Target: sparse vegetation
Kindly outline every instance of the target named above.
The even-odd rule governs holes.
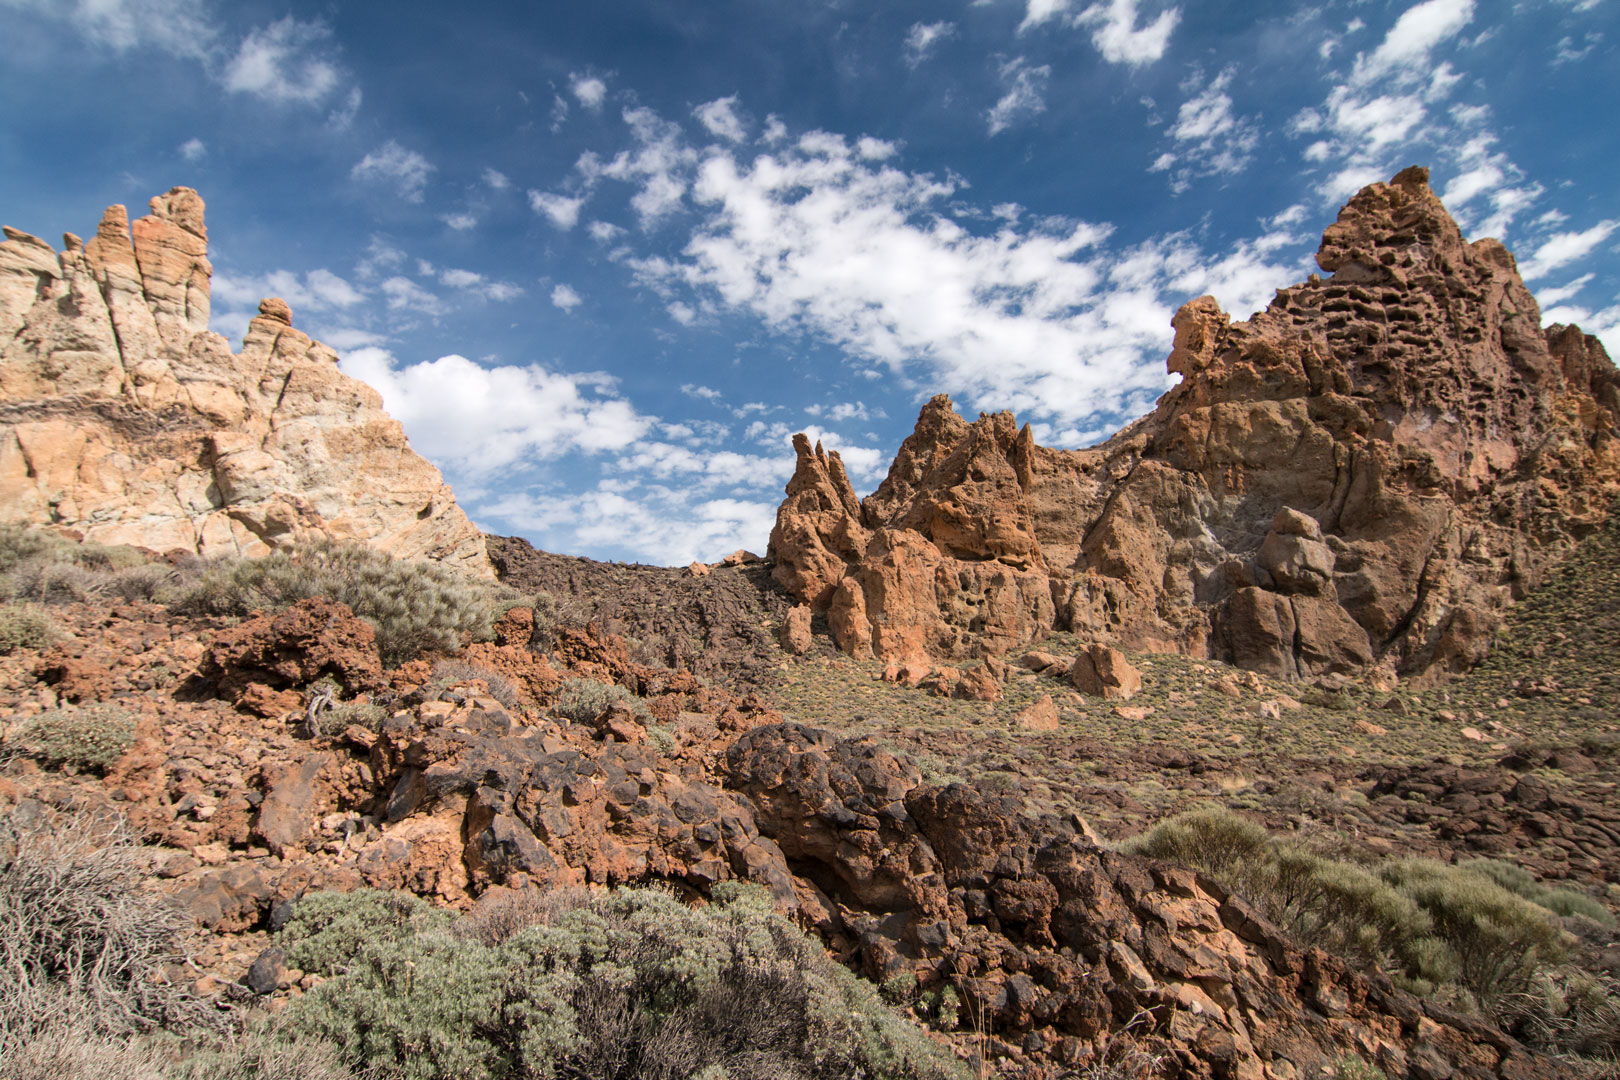
[[[181,959],[190,918],[143,887],[147,856],[130,832],[118,822],[38,810],[27,818],[14,811],[0,815],[0,971],[0,1061],[8,1060],[49,1031],[75,1030],[102,1036],[123,1036],[153,1030],[159,1025],[217,1026],[207,1009],[161,976],[164,965]]]
[[[154,561],[149,554],[132,547],[79,543],[43,530],[0,525],[0,600],[21,601],[44,605],[80,602],[99,599],[152,600],[175,580],[176,572],[166,564]]]
[[[614,706],[623,707],[644,720],[650,717],[646,703],[623,686],[588,679],[572,678],[563,682],[554,697],[553,712],[575,723],[590,723]]]
[[[23,721],[6,741],[8,747],[34,757],[51,766],[105,771],[134,744],[135,718],[128,710],[116,705],[100,704],[81,706],[66,706],[46,711]]]
[[[756,887],[720,885],[713,906],[695,910],[659,890],[576,891],[501,902],[498,909],[455,920],[412,899],[371,892],[306,898],[282,934],[290,960],[329,978],[288,1010],[293,1030],[339,1044],[350,1063],[369,1062],[382,1076],[423,1080],[478,1075],[492,1078],[589,1076],[610,1080],[662,1080],[708,1075],[740,1079],[865,1077],[916,1080],[960,1076],[960,1067],[916,1029],[885,1008],[873,990],[827,958],[818,945],[772,911],[769,897]]]
[[[1565,958],[1569,942],[1554,921],[1554,913],[1502,887],[1488,875],[1470,867],[1420,859],[1387,860],[1364,866],[1311,853],[1294,844],[1274,839],[1260,827],[1224,809],[1212,808],[1176,816],[1126,846],[1132,851],[1189,864],[1227,883],[1296,937],[1373,965],[1391,967],[1414,989],[1427,992],[1454,983],[1487,1007],[1510,995],[1524,993],[1538,971]]]
[[[0,603],[0,655],[6,655],[18,649],[41,650],[56,642],[63,635],[60,626],[42,607],[28,603]]]
[[[465,641],[491,640],[495,621],[508,609],[528,601],[494,583],[473,579],[432,562],[399,560],[364,546],[314,542],[294,551],[278,551],[257,560],[226,560],[209,567],[171,604],[178,613],[243,616],[256,611],[274,612],[311,597],[324,597],[344,604],[374,627],[379,651],[385,664],[392,667],[425,653],[455,653]]]
[[[517,709],[522,705],[521,693],[511,681],[488,665],[460,659],[440,659],[433,664],[432,679],[425,690],[431,695],[435,695],[455,684],[476,680],[483,680],[490,697],[509,709]]]

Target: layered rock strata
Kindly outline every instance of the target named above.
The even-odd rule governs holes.
[[[88,243],[69,233],[60,254],[44,241],[7,226],[0,247],[0,522],[56,525],[97,541],[201,552],[255,555],[314,536],[363,542],[401,556],[434,558],[490,575],[482,536],[458,506],[438,470],[412,451],[399,424],[387,415],[375,390],[339,372],[337,354],[291,326],[291,311],[281,299],[265,299],[237,354],[209,326],[211,273],[202,198],[189,188],[176,188],[151,200],[151,214],[130,224],[124,206],[109,207]]]
[[[1620,487],[1620,376],[1597,340],[1572,327],[1541,328],[1539,308],[1498,240],[1466,241],[1418,167],[1357,193],[1325,233],[1317,258],[1326,275],[1280,291],[1266,311],[1236,324],[1207,296],[1179,310],[1168,368],[1183,378],[1150,413],[1098,447],[1075,452],[1043,448],[1006,412],[966,422],[943,395],[928,402],[877,492],[858,501],[837,455],[797,439],[798,463],[770,540],[776,581],[827,619],[836,641],[847,653],[890,657],[996,655],[1060,628],[1137,651],[1174,651],[1226,660],[1254,670],[1302,678],[1369,669],[1429,679],[1472,666],[1486,652],[1500,611],[1535,586],[1555,559],[1601,522]]]

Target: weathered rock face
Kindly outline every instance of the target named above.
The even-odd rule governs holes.
[[[40,239],[7,227],[0,248],[0,521],[58,525],[100,542],[254,555],[313,536],[359,541],[405,557],[431,557],[490,575],[481,535],[462,512],[438,470],[412,451],[399,424],[385,413],[376,391],[338,371],[336,353],[291,327],[291,311],[279,298],[264,301],[236,355],[221,336],[208,331],[210,277],[203,200],[191,189],[177,188],[151,201],[151,214],[130,225],[124,206],[111,206],[88,244],[69,234],[62,254]]]
[[[772,540],[776,580],[828,617],[834,637],[845,651],[889,656],[1000,654],[1057,627],[1139,651],[1180,651],[1301,678],[1380,666],[1425,680],[1466,668],[1483,656],[1501,610],[1535,586],[1549,565],[1602,520],[1620,487],[1620,376],[1598,342],[1573,327],[1540,328],[1539,309],[1499,241],[1466,242],[1418,168],[1360,191],[1325,234],[1317,261],[1330,274],[1281,291],[1266,312],[1234,325],[1209,296],[1181,308],[1168,368],[1183,378],[1146,417],[1093,450],[1043,449],[1005,413],[965,422],[942,395],[927,403],[882,486],[855,509],[829,469],[838,456],[802,453]]]

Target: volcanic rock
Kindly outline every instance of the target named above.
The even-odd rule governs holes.
[[[1109,700],[1127,700],[1140,690],[1142,683],[1141,672],[1130,664],[1120,650],[1094,643],[1079,651],[1068,673],[1069,682],[1084,694]]]
[[[857,504],[836,456],[798,440],[799,461],[771,539],[776,581],[828,619],[835,642],[852,655],[961,657],[1012,652],[1056,628],[1132,651],[1189,653],[1295,678],[1354,672],[1375,664],[1424,683],[1470,667],[1485,655],[1503,609],[1533,589],[1572,544],[1601,524],[1620,487],[1620,376],[1598,341],[1569,326],[1540,327],[1539,309],[1498,240],[1466,241],[1418,167],[1358,192],[1326,231],[1317,259],[1326,274],[1280,291],[1266,311],[1235,325],[1210,296],[1191,301],[1178,311],[1168,369],[1182,378],[1149,415],[1089,451],[1044,449],[1006,412],[966,422],[943,395],[928,401],[878,491]]]
[[[0,522],[56,525],[98,542],[218,554],[258,555],[314,537],[362,542],[400,556],[433,558],[489,576],[482,536],[462,512],[438,470],[413,452],[375,390],[339,372],[337,353],[294,328],[287,303],[266,298],[236,354],[223,337],[209,331],[211,272],[202,198],[187,187],[151,199],[151,213],[131,224],[124,206],[110,206],[88,244],[69,235],[63,252],[28,234],[6,227],[0,247]]]

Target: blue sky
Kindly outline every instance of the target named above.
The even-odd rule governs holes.
[[[297,325],[337,347],[349,372],[375,385],[418,449],[442,468],[475,522],[558,551],[670,565],[763,546],[793,460],[788,437],[803,429],[841,451],[861,492],[875,488],[924,399],[948,391],[965,414],[1011,407],[1049,445],[1086,446],[1144,412],[1165,389],[1171,315],[1183,301],[1209,291],[1240,318],[1310,271],[1321,230],[1359,185],[1422,163],[1470,237],[1499,236],[1512,248],[1551,321],[1577,321],[1620,354],[1620,0],[1343,0],[1311,5],[1143,0],[606,0],[602,3],[360,4],[206,0],[0,0],[0,221],[45,237],[92,232],[102,207],[189,184],[208,201],[216,329],[236,342],[261,296],[287,298]]]

